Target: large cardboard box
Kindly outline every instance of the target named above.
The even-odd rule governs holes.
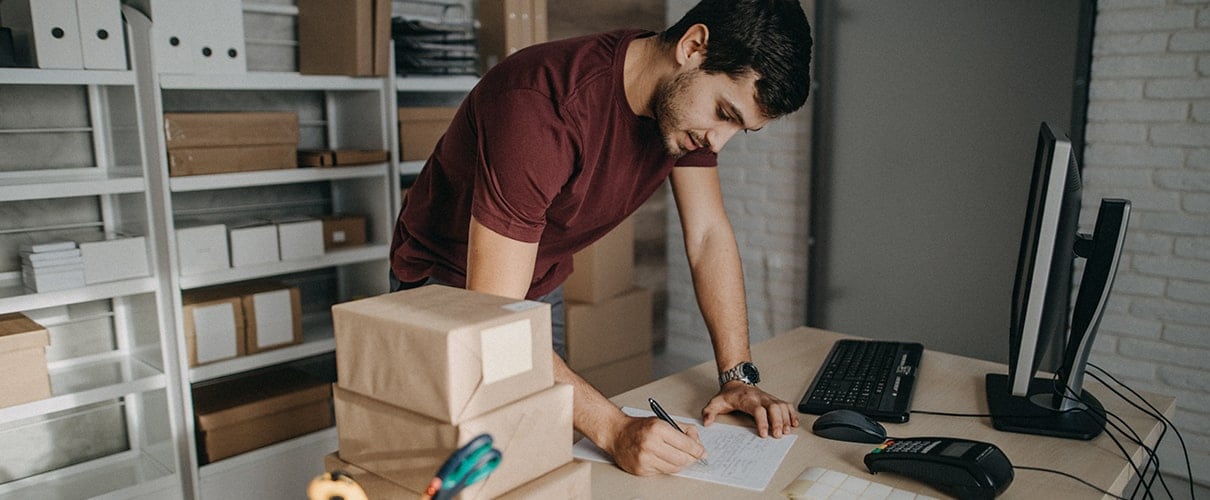
[[[504,458],[494,473],[485,480],[463,490],[460,499],[494,498],[537,478],[571,461],[572,417],[572,390],[571,385],[559,384],[454,426],[338,387],[334,389],[340,458],[415,492],[423,492],[438,468],[452,452],[482,433],[491,434],[495,448],[500,450]]]
[[[129,237],[113,236],[103,240],[79,243],[79,249],[83,258],[86,284],[94,284],[146,276],[150,276],[150,269],[146,241],[142,236]]]
[[[210,224],[194,220],[192,221],[178,221],[175,233],[180,276],[185,276],[205,273],[213,271],[231,268],[227,231],[227,227],[223,224]]]
[[[291,144],[273,144],[268,145],[180,148],[168,151],[169,175],[173,177],[282,169],[297,168],[296,146]]]
[[[188,112],[186,113],[164,113],[164,120],[166,147],[170,151],[182,148],[202,148],[283,144],[292,146],[292,157],[299,140],[298,114],[291,112]]]
[[[303,74],[366,76],[385,76],[389,70],[389,46],[391,23],[391,0],[298,0],[299,72]]]
[[[524,484],[500,496],[497,500],[591,500],[591,465],[587,462],[574,460],[534,480]],[[416,497],[416,492],[412,492],[373,473],[343,460],[335,452],[324,456],[324,467],[327,472],[340,472],[352,478],[370,499],[403,499]]]
[[[196,366],[232,358],[245,354],[245,329],[242,302],[240,296],[223,296],[208,290],[186,292],[182,294],[183,325],[190,366]]]
[[[588,247],[576,253],[573,258],[574,271],[564,283],[564,300],[592,303],[600,302],[625,292],[633,286],[635,256],[634,249],[634,222],[632,217],[625,220],[603,237]]]
[[[433,152],[436,145],[449,126],[458,108],[454,107],[402,107],[398,109],[400,140],[400,151],[401,161],[420,161],[427,160]]]
[[[209,463],[294,437],[333,426],[330,384],[299,370],[284,369],[198,387],[193,390],[193,399],[203,456]]]
[[[444,422],[458,424],[553,385],[550,305],[533,301],[521,301],[444,286],[431,285],[332,306],[339,386]]]
[[[342,215],[338,214],[322,217],[324,251],[342,248],[355,247],[365,245],[367,241],[366,229],[367,223],[365,216],[355,215]]]
[[[482,71],[486,71],[509,55],[527,46],[547,41],[548,36],[546,0],[479,0],[477,14],[480,25],[479,42]]]
[[[569,301],[565,303],[567,362],[572,369],[579,370],[595,367],[650,351],[652,346],[652,292],[647,289],[636,287],[629,291],[596,304],[580,303]]]
[[[0,315],[0,407],[7,407],[51,397],[51,389],[45,350],[50,341],[49,331],[20,312]]]
[[[653,380],[653,353],[649,350],[639,354],[593,367],[579,370],[578,374],[602,393],[605,397],[612,397],[645,384]]]

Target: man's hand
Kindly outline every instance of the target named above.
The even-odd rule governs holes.
[[[687,434],[679,432],[667,423],[654,417],[640,418],[627,416],[624,424],[618,431],[606,452],[610,454],[618,466],[629,473],[641,476],[676,473],[686,466],[706,457],[706,451],[700,441],[696,427],[692,425],[683,426]]]
[[[799,427],[799,422],[795,406],[767,393],[755,386],[738,381],[730,381],[721,388],[702,410],[703,424],[709,426],[717,415],[738,410],[750,415],[755,419],[758,435],[763,438],[771,435],[776,439],[792,432],[794,427]]]

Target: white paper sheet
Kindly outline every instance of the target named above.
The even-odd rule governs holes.
[[[673,475],[757,491],[764,491],[797,437],[793,434],[784,436],[779,439],[758,437],[754,429],[725,424],[716,423],[704,428],[699,420],[673,416],[675,420],[698,426],[699,435],[708,453],[708,465],[694,464]],[[612,463],[612,459],[585,437],[574,445],[573,454],[576,458],[608,463]],[[626,407],[622,409],[627,415],[644,417],[655,416],[650,411]]]

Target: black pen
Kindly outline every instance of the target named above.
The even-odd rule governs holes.
[[[649,404],[652,410],[660,420],[662,420],[670,424],[675,429],[683,434],[686,434],[677,423],[672,419],[670,415],[666,413],[657,401],[652,398],[648,398]],[[702,458],[697,461],[703,465],[708,465],[706,458]]]

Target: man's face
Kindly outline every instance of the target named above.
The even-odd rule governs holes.
[[[679,157],[699,148],[706,147],[717,153],[730,138],[738,131],[758,130],[770,121],[759,110],[755,97],[755,74],[735,80],[724,74],[711,74],[695,68],[679,73],[671,79],[660,82],[653,97],[652,108],[668,154],[675,157]]]

